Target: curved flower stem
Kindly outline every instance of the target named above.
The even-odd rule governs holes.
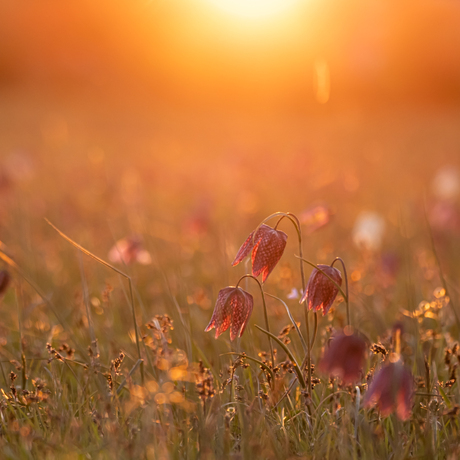
[[[305,388],[306,384],[300,368],[297,362],[289,349],[279,338],[275,336],[271,333],[265,330],[257,325],[255,325],[255,327],[272,338],[272,339],[276,341],[285,352],[292,363],[298,379],[303,388]]]
[[[298,235],[299,251],[301,259],[303,255],[302,248],[302,238],[300,221],[295,215],[289,212],[276,212],[264,219],[259,225],[254,232],[254,238],[258,229],[258,228],[271,219],[276,217],[280,217],[274,229],[276,229],[284,217],[285,218],[289,219],[294,226]],[[312,341],[310,338],[310,332],[308,316],[308,306],[305,309],[305,321],[307,336],[307,353],[306,357],[307,365],[307,371],[308,393],[311,393],[311,350],[316,337],[317,323],[317,314],[315,311],[315,330]],[[300,262],[300,270],[302,285],[302,291],[305,292],[306,286],[305,277],[302,260]]]
[[[283,300],[278,297],[268,293],[265,294],[279,301],[284,305],[290,319],[299,336],[301,343],[305,353],[307,352],[307,346],[305,341],[300,330],[291,313],[287,305]]]
[[[344,275],[345,281],[345,285],[346,295],[345,299],[346,303],[347,323],[348,326],[351,326],[350,316],[349,305],[349,298],[348,281],[346,267],[344,262],[340,257],[336,257],[331,263],[331,267],[333,267],[334,263],[339,262],[340,262],[343,268]]]
[[[260,289],[262,298],[265,320],[267,331],[269,331],[270,333],[269,323],[266,304],[265,298],[265,294],[263,288],[263,286],[257,278],[250,274],[244,274],[238,281],[236,285],[237,289],[238,288],[241,281],[246,278],[250,278],[254,279],[257,283]],[[269,339],[269,343],[272,363],[273,368],[275,365],[274,354],[271,340]]]
[[[314,337],[312,341],[310,338],[310,331],[308,313],[308,307],[304,308],[305,317],[305,321],[307,336],[307,351],[306,355],[307,367],[307,372],[308,394],[311,390],[311,351],[314,341],[316,337],[317,321],[317,315],[315,312],[315,328]],[[286,217],[292,222],[296,229],[298,237],[299,249],[299,253],[301,258],[303,256],[302,245],[302,240],[301,227],[299,219],[293,214],[289,212],[287,213],[283,213],[279,212],[281,213],[276,213],[268,217],[264,222],[269,219],[276,216],[282,216],[277,223],[275,228],[279,225],[282,219]],[[300,261],[300,270],[302,285],[302,292],[305,292],[306,287],[305,276],[302,261]]]

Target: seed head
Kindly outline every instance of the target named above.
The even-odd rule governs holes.
[[[306,290],[299,303],[301,303],[308,299],[308,309],[316,311],[323,309],[323,315],[327,314],[335,299],[339,291],[338,287],[333,282],[317,269],[315,267],[310,276]],[[317,265],[322,270],[341,287],[342,282],[342,277],[340,271],[333,267],[326,265]]]
[[[215,334],[215,339],[230,327],[230,339],[233,341],[237,336],[241,337],[247,324],[253,308],[253,296],[239,287],[230,286],[223,289],[219,292],[213,314],[210,322],[205,330],[206,332],[214,328],[216,329]]]
[[[266,282],[265,281],[280,259],[284,251],[287,241],[287,236],[284,232],[271,228],[263,223],[257,230],[252,232],[240,248],[232,264],[234,266],[241,262],[249,253],[252,249],[252,274],[257,277],[262,273],[262,282]]]

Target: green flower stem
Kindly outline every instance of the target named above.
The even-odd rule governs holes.
[[[257,278],[252,275],[248,274],[244,274],[238,281],[236,285],[237,289],[238,288],[241,281],[246,278],[250,278],[254,279],[257,283],[260,289],[262,298],[266,327],[269,332],[270,330],[269,323],[266,304],[264,291],[263,286]],[[275,362],[273,348],[271,341],[269,337],[269,343],[272,363],[273,368],[275,366]]]
[[[311,351],[315,338],[316,340],[317,322],[317,314],[314,315],[315,322],[313,340],[310,339],[310,331],[308,313],[308,308],[305,308],[305,321],[307,336],[307,351],[306,355],[308,391],[310,394],[311,388]],[[276,217],[280,217],[275,227],[276,229],[284,217],[287,218],[291,221],[295,228],[298,236],[299,248],[299,253],[301,258],[303,257],[302,246],[302,238],[300,220],[292,213],[277,212],[264,219],[254,232],[255,235],[259,227],[269,220]],[[305,292],[306,285],[302,259],[300,262],[300,269],[302,284],[302,291]]]
[[[289,349],[279,338],[275,336],[271,333],[265,330],[257,325],[254,326],[262,332],[266,334],[278,343],[280,346],[286,353],[293,364],[294,366],[294,370],[296,373],[299,381],[303,388],[306,388],[306,383],[300,368],[297,362]]]
[[[350,316],[349,305],[349,298],[348,281],[346,267],[344,262],[340,257],[336,257],[331,263],[331,267],[333,267],[334,263],[339,262],[340,262],[343,268],[345,283],[346,296],[344,297],[346,302],[347,323],[348,326],[351,326]]]
[[[298,334],[303,347],[305,354],[307,351],[307,346],[305,341],[298,326],[293,317],[287,305],[283,300],[278,297],[268,293],[265,294],[281,302],[285,307],[289,317],[292,323]]]

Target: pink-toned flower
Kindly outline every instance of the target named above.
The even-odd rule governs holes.
[[[1,270],[3,271],[0,271],[0,296],[4,294],[6,291],[10,283],[11,278],[10,277],[9,273],[5,270]]]
[[[254,236],[254,230],[240,248],[232,264],[234,266],[241,262],[249,253],[252,249],[252,274],[257,277],[262,273],[262,282],[266,282],[265,281],[280,259],[284,251],[287,241],[287,235],[283,232],[272,228],[264,224],[261,224]]]
[[[316,311],[323,309],[323,316],[328,312],[334,301],[339,291],[338,287],[326,276],[317,269],[315,267],[310,276],[306,290],[299,303],[302,303],[308,298],[308,309]],[[342,282],[342,277],[339,270],[330,266],[321,264],[317,266],[322,270],[341,287]]]
[[[300,214],[299,219],[308,233],[312,233],[328,224],[331,218],[332,213],[329,207],[325,205],[316,205],[307,209]]]
[[[412,404],[413,390],[413,378],[411,373],[399,360],[395,362],[391,362],[380,369],[373,379],[366,394],[364,401],[364,406],[367,407],[377,406],[381,412],[382,416],[387,416],[394,411],[400,420],[406,420],[410,417]]]
[[[129,264],[135,261],[146,266],[151,263],[151,257],[149,252],[142,248],[142,239],[137,235],[133,235],[128,237],[118,240],[108,253],[109,260],[113,263],[122,263]]]
[[[346,384],[350,384],[359,380],[362,376],[362,370],[366,356],[366,342],[360,336],[352,333],[351,328],[346,327],[344,332],[333,339],[326,350],[324,355],[318,366],[320,371],[339,378]]]
[[[206,332],[214,328],[216,329],[215,334],[215,339],[230,327],[230,339],[233,341],[237,336],[241,337],[249,320],[253,307],[253,296],[239,287],[230,286],[220,290],[217,299],[213,314],[210,322],[205,330]]]

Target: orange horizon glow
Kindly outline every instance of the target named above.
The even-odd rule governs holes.
[[[207,3],[220,9],[234,16],[242,18],[252,18],[257,19],[269,17],[285,12],[297,4],[300,0],[206,0]]]

